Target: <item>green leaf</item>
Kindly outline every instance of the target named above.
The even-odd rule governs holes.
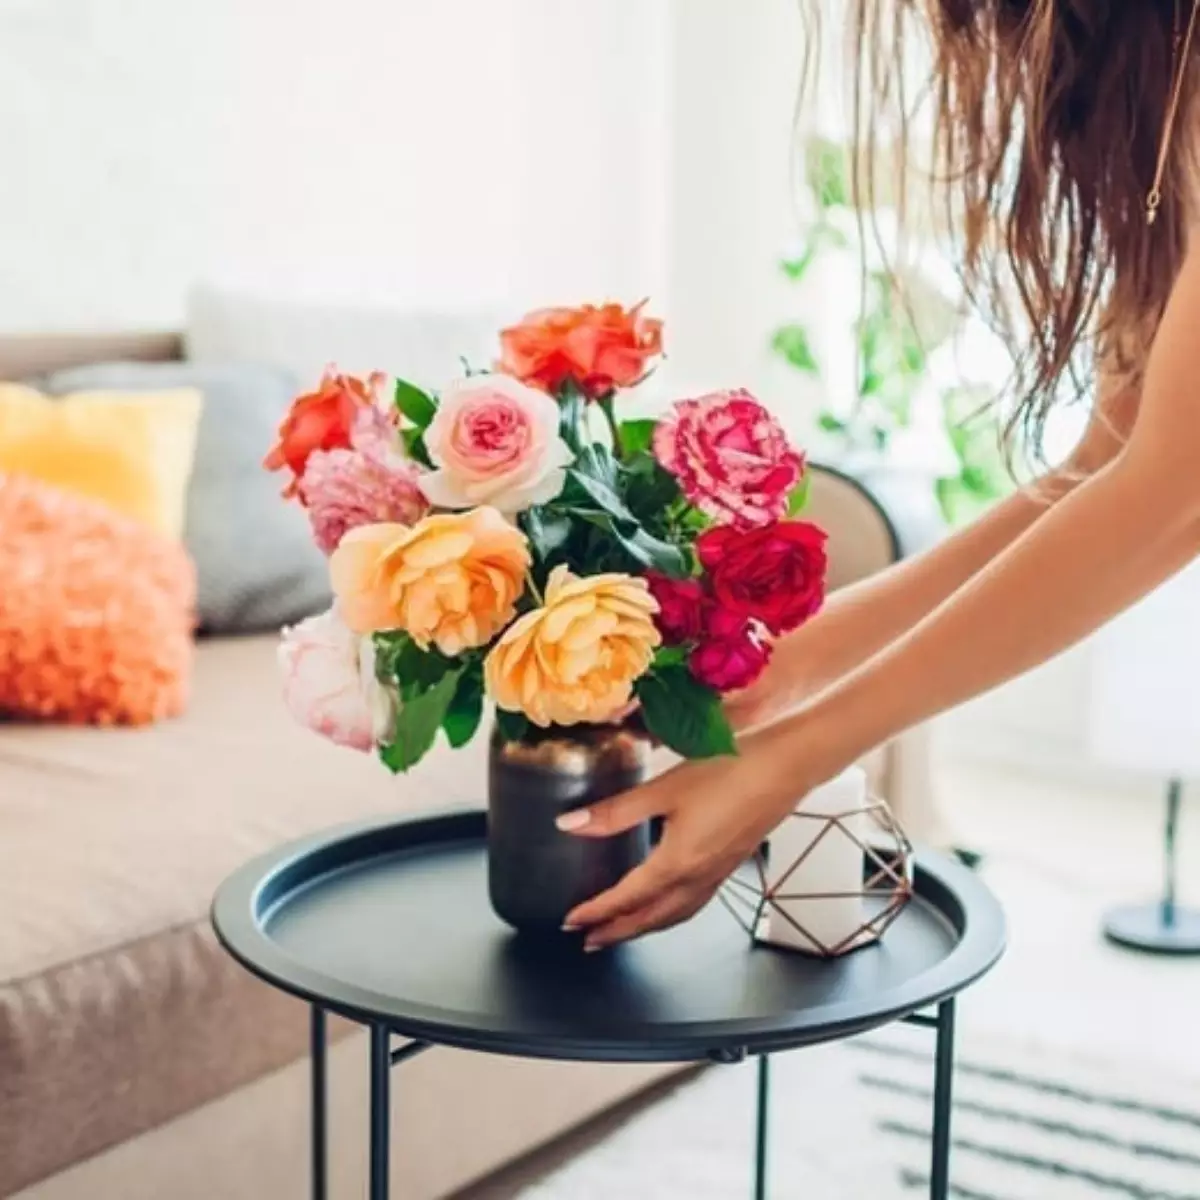
[[[653,662],[653,669],[657,671],[669,667],[682,666],[686,664],[689,652],[685,646],[662,646],[656,651]]]
[[[619,427],[620,442],[626,457],[651,452],[654,432],[658,423],[652,419],[636,419],[622,422]]]
[[[622,492],[626,504],[642,525],[661,532],[671,510],[681,499],[682,495],[678,480],[649,455],[641,455],[627,468],[622,479]]]
[[[461,748],[471,741],[478,729],[482,719],[483,707],[483,684],[482,673],[478,670],[465,670],[459,677],[454,696],[442,722],[442,727],[452,748]]]
[[[425,443],[423,430],[411,426],[401,430],[401,437],[408,457],[427,467],[432,468],[433,464]]]
[[[533,507],[520,516],[520,522],[537,559],[544,562],[563,549],[569,541],[572,531],[572,523],[568,514],[543,507]]]
[[[811,266],[816,257],[818,239],[814,236],[797,258],[784,259],[780,264],[781,269],[787,278],[795,282],[801,281]]]
[[[881,375],[871,370],[867,370],[863,375],[860,387],[860,395],[863,397],[869,397],[879,393],[882,390],[884,381]]]
[[[400,412],[406,417],[420,430],[426,429],[435,415],[437,406],[433,398],[421,389],[406,381],[397,378],[395,385],[395,403]]]
[[[641,702],[644,721],[650,733],[679,755],[691,759],[705,758],[737,753],[734,736],[717,693],[695,680],[685,666],[670,666],[643,676],[636,686],[636,693]]]
[[[597,443],[592,443],[581,448],[574,467],[581,473],[606,484],[612,488],[616,489],[620,472],[617,462],[607,447]]]
[[[564,491],[560,501],[565,498],[576,507],[580,506],[580,494],[600,511],[627,522],[633,523],[637,520],[613,487],[608,483],[585,472],[576,467],[567,468],[567,477],[569,485]]]
[[[846,432],[848,428],[848,424],[840,418],[829,412],[821,412],[817,419],[817,426],[822,432],[838,434]]]
[[[392,740],[380,748],[380,756],[385,765],[394,772],[405,772],[420,761],[432,746],[454,700],[463,668],[446,673],[436,684],[403,701],[398,712]]]
[[[825,138],[813,137],[806,146],[806,176],[818,207],[823,210],[838,207],[846,207],[851,203],[850,161],[847,147]]]
[[[519,712],[511,712],[501,709],[496,710],[496,723],[502,738],[507,742],[518,742],[524,739],[528,732],[530,722],[524,714]]]
[[[820,374],[820,369],[811,347],[807,331],[801,325],[791,324],[778,328],[772,339],[772,349],[796,369],[806,374],[816,376]]]
[[[789,493],[786,513],[789,518],[794,517],[802,512],[808,501],[811,484],[811,475],[806,473],[799,484]]]
[[[399,687],[402,698],[406,700],[418,695],[440,681],[450,671],[463,668],[461,661],[448,658],[435,649],[423,650],[403,631],[377,635],[377,673],[384,682],[395,682]]]
[[[686,553],[679,547],[655,537],[637,525],[623,525],[609,514],[578,510],[577,515],[595,526],[611,537],[624,553],[631,558],[642,568],[658,571],[676,578],[687,578],[691,573],[691,563]]]

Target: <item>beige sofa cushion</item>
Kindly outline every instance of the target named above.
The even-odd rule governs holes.
[[[198,654],[194,696],[186,718],[140,731],[0,725],[0,1151],[0,1196],[142,1131],[292,1060],[305,1049],[304,1008],[249,977],[218,949],[208,927],[207,910],[217,883],[243,862],[276,844],[343,821],[435,804],[481,802],[486,738],[457,755],[437,751],[411,776],[394,779],[370,757],[337,748],[293,725],[277,695],[273,637],[202,642]]]

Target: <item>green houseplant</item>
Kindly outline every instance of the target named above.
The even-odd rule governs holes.
[[[922,432],[941,441],[943,464],[928,481],[945,522],[961,524],[1008,492],[1010,484],[1005,462],[990,422],[978,420],[990,397],[991,388],[978,382],[939,383],[930,360],[948,351],[967,326],[959,305],[925,273],[872,260],[874,234],[854,211],[847,147],[817,136],[806,143],[804,166],[805,187],[812,217],[799,248],[780,262],[782,273],[800,289],[810,289],[822,265],[834,254],[849,264],[857,260],[861,302],[853,330],[857,388],[851,397],[824,395],[815,423],[834,458],[867,469],[895,463],[902,441]],[[788,321],[772,331],[771,350],[792,369],[812,380],[823,379],[822,354],[804,321]]]

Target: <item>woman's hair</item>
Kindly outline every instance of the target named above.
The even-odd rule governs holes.
[[[1096,364],[1116,376],[1137,379],[1183,258],[1193,182],[1194,73],[1187,64],[1155,222],[1147,221],[1147,205],[1176,78],[1175,55],[1192,14],[1193,0],[849,0],[856,67],[854,160],[860,204],[873,208],[877,173],[895,170],[896,156],[880,154],[886,139],[898,142],[905,161],[913,103],[922,98],[934,112],[932,179],[947,204],[947,221],[967,295],[1006,339],[1015,357],[1008,434],[1022,433],[1038,455],[1046,416],[1067,385],[1078,396]],[[922,91],[908,86],[915,49],[923,39],[934,64]]]

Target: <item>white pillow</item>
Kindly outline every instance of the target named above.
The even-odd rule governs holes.
[[[293,373],[306,387],[314,384],[327,364],[334,363],[345,372],[361,374],[380,369],[427,388],[439,388],[461,373],[463,356],[476,370],[488,367],[498,355],[498,332],[512,316],[490,309],[451,311],[416,311],[380,306],[333,305],[290,298],[272,298],[212,285],[196,286],[189,295],[186,328],[187,358],[204,362],[262,362]]]

